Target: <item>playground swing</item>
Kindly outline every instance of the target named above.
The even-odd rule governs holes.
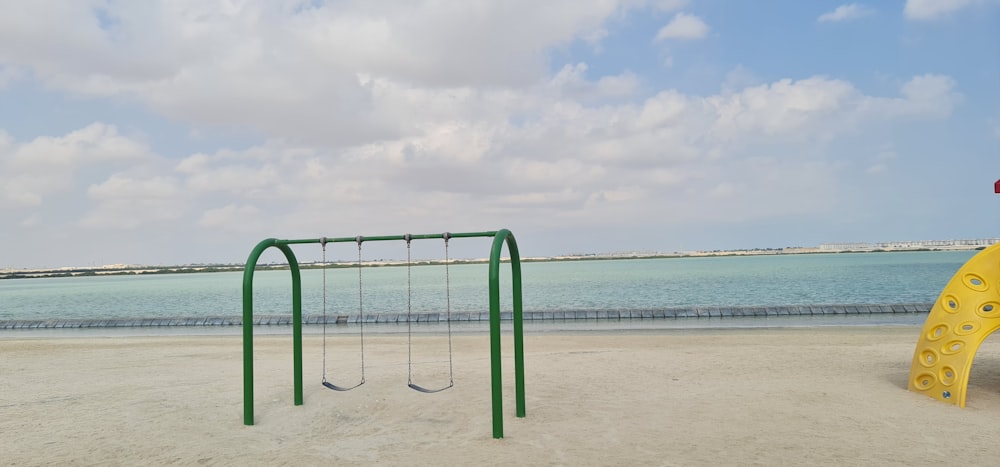
[[[338,386],[334,384],[327,379],[327,304],[327,286],[326,271],[327,267],[326,254],[326,245],[328,241],[326,237],[321,238],[320,242],[322,246],[323,275],[322,279],[323,283],[322,295],[323,325],[323,364],[322,385],[327,388],[337,391],[348,391],[357,388],[365,383],[364,345],[364,324],[365,318],[363,304],[362,273],[361,268],[363,236],[359,236],[355,238],[358,248],[358,261],[357,259],[359,300],[358,303],[360,331],[361,351],[361,375],[360,380],[356,385],[349,387]]]
[[[513,330],[514,386],[517,418],[525,418],[523,324],[520,259],[514,235],[507,228],[495,231],[410,235],[410,239],[454,238],[491,237],[492,241],[488,270],[491,398],[493,430],[493,438],[503,438],[503,419],[501,353],[500,271],[501,251],[505,244],[510,255],[512,306],[511,318]],[[284,239],[268,238],[258,243],[250,253],[243,271],[242,301],[243,305],[242,323],[243,331],[243,421],[245,425],[254,425],[254,344],[253,281],[257,263],[263,252],[272,247],[280,250],[287,260],[291,278],[293,404],[299,406],[304,404],[302,344],[302,283],[299,265],[291,246],[296,244],[357,242],[359,247],[359,290],[361,279],[360,265],[361,241],[386,241],[405,240],[401,234],[387,236],[328,238]],[[325,356],[326,325],[325,274],[324,270],[324,387],[337,390],[336,386],[326,380]],[[449,362],[451,359],[451,332],[449,315]],[[362,348],[362,384],[364,381],[364,357]],[[359,297],[359,313],[363,313],[363,302]],[[362,314],[361,323],[365,321]]]
[[[411,245],[412,235],[408,234],[404,235],[407,249],[407,317],[408,331],[407,335],[408,353],[408,365],[407,386],[419,392],[426,393],[437,393],[454,386],[451,320],[450,285],[448,244],[451,234],[446,232],[442,236],[445,247],[445,271],[446,293],[446,315],[448,334],[449,385],[435,389],[426,388],[414,383],[413,378],[412,337],[412,324],[413,320],[412,305],[411,258]]]

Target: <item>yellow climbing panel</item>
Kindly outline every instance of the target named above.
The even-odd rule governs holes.
[[[966,393],[971,367],[978,348],[988,335],[1000,328],[1000,244],[995,244],[976,254],[951,279],[931,309],[917,344],[911,367],[908,386],[911,391],[924,393],[931,397],[963,407],[966,403]]]

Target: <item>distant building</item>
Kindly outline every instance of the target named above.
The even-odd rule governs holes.
[[[844,251],[867,250],[873,249],[870,243],[862,242],[843,242],[841,243],[821,243],[819,249],[825,251]]]
[[[1000,242],[1000,238],[985,238],[981,239],[939,240],[915,241],[902,241],[873,243],[859,242],[825,243],[820,245],[820,251],[859,251],[882,250],[905,250],[928,249],[973,249],[986,247]]]

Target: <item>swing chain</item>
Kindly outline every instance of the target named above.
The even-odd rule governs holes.
[[[361,379],[359,385],[364,384],[365,382],[364,339],[364,324],[365,318],[363,308],[362,272],[362,243],[365,239],[360,234],[356,238],[358,249],[358,261],[359,305],[359,316],[360,326],[359,326],[361,358]]]
[[[450,261],[449,252],[449,240],[451,236],[450,232],[445,232],[443,236],[445,245],[445,259],[446,293],[446,318],[448,329],[449,363],[449,387],[454,386],[453,355],[452,343],[451,316],[450,289],[450,282],[449,265]]]

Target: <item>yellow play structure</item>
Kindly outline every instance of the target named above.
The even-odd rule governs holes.
[[[1000,328],[1000,244],[995,244],[974,255],[951,279],[931,309],[917,344],[911,367],[908,386],[909,390],[923,393],[940,400],[965,407],[968,381],[973,360],[979,347],[986,337]]]

